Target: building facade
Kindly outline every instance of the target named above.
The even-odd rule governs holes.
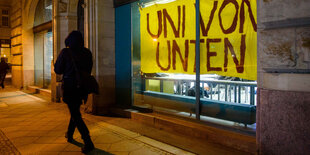
[[[11,38],[10,40],[11,33],[10,35],[11,29],[10,21],[11,15],[11,7],[10,5],[3,2],[0,2],[0,18],[1,16],[0,25],[0,56],[1,58],[5,58],[6,62],[11,64],[12,63],[11,50]]]
[[[197,25],[184,21],[188,16],[184,12],[195,9],[194,5],[189,4],[183,0],[170,1],[156,0],[52,0],[12,0],[10,5],[0,0],[1,17],[0,40],[10,40],[10,55],[8,60],[12,65],[12,84],[17,88],[27,88],[34,86],[49,90],[53,101],[60,102],[61,77],[53,73],[53,64],[64,45],[65,38],[73,30],[79,30],[84,34],[85,46],[92,51],[94,64],[92,73],[99,82],[100,90],[100,95],[90,95],[84,110],[97,115],[105,114],[130,108],[137,109],[150,109],[155,113],[163,114],[168,116],[172,115],[182,118],[187,117],[187,121],[205,125],[209,122],[223,126],[227,124],[236,124],[240,129],[236,132],[254,137],[256,146],[237,144],[230,146],[250,152],[257,151],[261,154],[305,154],[310,151],[309,139],[310,127],[310,121],[307,115],[310,111],[310,49],[309,45],[310,31],[310,2],[306,0],[284,1],[259,0],[213,1],[209,5],[205,5],[206,1],[200,0],[201,18],[205,25],[201,29],[202,33],[208,33],[207,17],[214,14],[213,22],[218,22],[220,18],[231,18],[231,23],[222,23],[218,25],[228,33],[229,27],[237,19],[236,33],[245,34],[240,27],[242,19],[255,35],[251,37],[256,41],[250,42],[251,46],[257,53],[254,61],[257,79],[235,81],[230,78],[221,79],[224,75],[219,74],[210,76],[202,71],[197,80],[196,71],[192,75],[161,72],[148,72],[143,63],[145,54],[149,46],[159,46],[160,35],[182,34],[182,26],[184,30],[184,36],[193,35],[192,41],[196,39],[194,26],[188,29],[188,25]],[[164,69],[168,66],[176,70],[185,66],[177,64],[186,60],[182,53],[184,48],[188,47],[190,52],[195,53],[195,40],[186,45],[186,40],[173,39],[166,45],[171,47],[172,54],[168,64],[160,59],[153,61]],[[242,48],[234,48],[236,44],[229,38],[223,37],[221,41],[227,49],[226,55],[234,49],[237,54]],[[229,58],[223,64],[223,70],[228,69],[230,64],[239,64],[240,59]],[[215,39],[205,38],[203,48],[216,43],[220,41]],[[143,31],[153,35],[153,41],[148,43]],[[226,16],[225,8],[232,10],[236,9],[235,16],[230,15]],[[197,63],[189,62],[189,68],[193,70]],[[150,19],[161,19],[161,22],[148,23]],[[196,82],[200,85],[201,89],[195,89]],[[239,42],[238,46],[242,47],[242,35]],[[161,23],[168,26],[160,29]],[[168,6],[175,3],[179,4],[179,8],[174,5]],[[185,42],[184,46],[180,44],[180,40]],[[218,142],[225,145],[232,145],[228,143]],[[225,48],[222,55],[225,59]],[[215,25],[209,22],[211,28]],[[211,30],[208,36],[213,36]],[[216,48],[208,52],[213,53]],[[250,49],[247,43],[246,50]],[[201,64],[205,61],[202,57]],[[204,134],[195,133],[199,136]],[[254,148],[245,148],[249,146]]]

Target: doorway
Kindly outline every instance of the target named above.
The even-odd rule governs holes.
[[[53,57],[53,46],[52,31],[43,31],[34,34],[34,42],[35,40],[34,47],[35,47],[34,52],[34,59],[35,77],[35,85],[42,88],[50,89],[51,81],[51,65]]]

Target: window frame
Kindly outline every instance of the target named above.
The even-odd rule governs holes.
[[[8,28],[10,27],[10,9],[8,8],[1,8],[1,20],[0,18],[1,23],[1,27]],[[7,25],[4,25],[3,21],[4,22],[3,18],[6,17],[7,19]],[[7,11],[7,14],[3,14],[4,11]]]

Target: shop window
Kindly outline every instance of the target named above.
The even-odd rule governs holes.
[[[50,0],[40,0],[37,5],[35,14],[34,27],[34,65],[34,78],[35,76],[34,81],[35,85],[44,88],[50,89],[51,85],[51,66],[53,58],[53,38],[51,29],[52,29],[51,25],[52,15],[52,1]]]
[[[192,116],[197,112],[196,99],[196,90],[195,86],[196,80],[196,60],[195,62],[196,41],[195,0],[145,0],[132,3],[132,58],[133,80],[132,82],[134,106],[151,108],[156,111],[163,111],[176,114]],[[200,21],[200,78],[198,82],[200,89],[200,116],[213,118],[248,124],[255,124],[256,106],[256,54],[256,44],[257,40],[256,35],[256,0],[249,3],[239,0],[226,4],[224,0],[218,1],[214,1],[200,0],[200,10],[201,14]]]

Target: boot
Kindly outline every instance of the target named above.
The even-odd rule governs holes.
[[[72,143],[73,141],[73,135],[69,134],[68,133],[67,131],[65,134],[65,138],[67,138],[67,142],[68,142]]]
[[[84,138],[83,137],[84,145],[82,148],[82,153],[86,154],[93,150],[94,149],[94,145],[90,137],[91,136],[88,136]]]

